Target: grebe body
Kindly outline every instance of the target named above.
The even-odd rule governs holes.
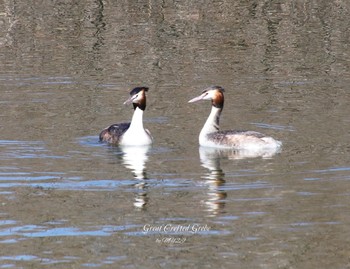
[[[202,100],[211,100],[212,104],[211,111],[199,135],[199,144],[202,146],[224,148],[232,148],[238,150],[246,150],[277,149],[281,148],[282,142],[258,132],[252,131],[237,131],[233,130],[223,131],[219,130],[219,123],[220,117],[224,104],[224,89],[219,86],[213,86],[204,90],[202,94],[190,100],[189,103],[190,103]]]
[[[153,139],[149,130],[145,129],[143,125],[143,114],[146,107],[146,96],[145,92],[148,91],[148,87],[138,87],[133,89],[130,93],[130,98],[123,103],[126,104],[133,104],[134,110],[133,116],[131,122],[129,122],[114,124],[102,130],[99,136],[100,141],[115,145],[128,146],[138,146],[149,145],[153,143]]]

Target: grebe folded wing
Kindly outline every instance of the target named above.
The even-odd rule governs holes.
[[[280,142],[276,140],[261,133],[253,131],[243,131],[230,130],[226,131],[219,131],[207,134],[207,140],[210,141],[218,146],[222,147],[226,147],[238,149],[243,149],[266,148],[274,148],[280,146]]]
[[[131,123],[130,122],[126,122],[124,123],[120,123],[114,124],[108,127],[101,131],[99,138],[100,142],[104,141],[105,142],[112,144],[118,144],[120,139],[125,132],[127,131],[130,126]]]

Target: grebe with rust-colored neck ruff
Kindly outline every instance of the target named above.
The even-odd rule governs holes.
[[[115,145],[128,146],[139,146],[148,145],[152,144],[153,140],[151,134],[148,130],[143,127],[143,114],[146,107],[146,92],[148,91],[148,87],[138,87],[133,89],[130,93],[130,98],[123,103],[125,104],[129,104],[133,103],[134,113],[131,122],[129,122],[114,124],[106,128],[100,133],[99,138],[100,141]]]
[[[276,150],[280,148],[282,144],[281,142],[261,133],[253,131],[236,131],[232,130],[224,131],[219,131],[219,120],[224,104],[224,89],[219,86],[213,86],[204,90],[202,94],[190,100],[189,103],[190,103],[202,100],[211,100],[212,104],[211,112],[200,133],[199,138],[199,144],[203,146],[225,148],[232,148],[238,150],[256,150],[267,149]]]

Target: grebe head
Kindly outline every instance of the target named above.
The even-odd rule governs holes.
[[[145,110],[146,106],[146,96],[145,92],[147,92],[149,88],[147,87],[137,87],[130,91],[130,98],[124,102],[124,105],[133,103],[133,106],[135,110],[138,106],[141,110]]]
[[[211,86],[203,91],[202,94],[194,98],[187,102],[191,103],[202,100],[211,100],[212,102],[212,106],[219,108],[223,108],[224,102],[224,93],[223,95],[224,89],[220,86]]]

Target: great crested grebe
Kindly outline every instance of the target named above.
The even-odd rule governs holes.
[[[130,93],[130,98],[123,103],[125,104],[129,104],[133,103],[134,113],[131,122],[129,122],[114,124],[106,128],[100,133],[99,138],[100,142],[105,142],[116,145],[127,146],[139,146],[148,145],[152,144],[153,140],[151,134],[148,130],[143,127],[143,114],[146,107],[146,96],[145,92],[148,91],[148,87],[135,87]]]
[[[258,132],[252,131],[236,131],[232,130],[224,131],[219,131],[219,120],[224,104],[224,89],[219,86],[213,86],[204,90],[201,95],[190,100],[189,103],[190,103],[202,100],[211,100],[212,104],[211,112],[200,133],[199,138],[199,144],[202,146],[226,148],[232,148],[238,150],[243,150],[278,149],[281,147],[282,143],[270,137]]]

